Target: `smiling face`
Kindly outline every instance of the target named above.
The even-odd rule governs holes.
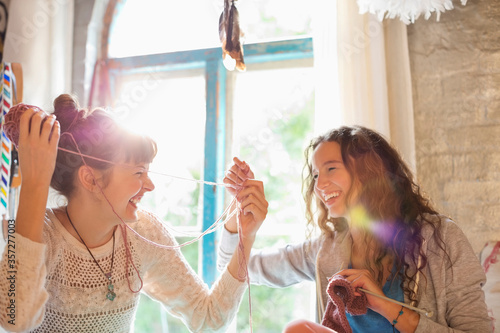
[[[348,209],[348,195],[352,186],[352,179],[343,162],[340,145],[336,142],[325,141],[319,144],[314,151],[312,159],[312,172],[314,180],[314,191],[315,193],[328,210],[329,216],[336,218],[341,217],[347,217]],[[351,197],[356,197],[352,193]]]
[[[114,209],[123,220],[127,222],[136,221],[138,217],[137,213],[138,209],[138,205],[145,193],[154,190],[155,187],[148,175],[149,164],[144,163],[133,165],[119,165],[114,167],[109,177],[109,181],[107,185],[103,190],[107,198],[110,202]]]

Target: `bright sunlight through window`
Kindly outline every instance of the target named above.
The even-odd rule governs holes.
[[[255,247],[277,246],[303,240],[305,236],[305,222],[301,192],[301,172],[303,164],[303,149],[312,134],[314,123],[314,96],[312,48],[309,37],[311,33],[311,5],[304,0],[239,0],[235,2],[240,14],[240,25],[244,33],[244,45],[254,44],[266,56],[255,60],[245,52],[247,71],[243,73],[222,70],[221,58],[207,60],[203,56],[220,48],[218,26],[224,0],[199,0],[183,1],[161,0],[118,0],[110,28],[108,54],[116,69],[111,75],[112,96],[121,118],[131,128],[150,135],[158,144],[159,152],[149,169],[157,172],[192,179],[207,179],[207,164],[221,156],[207,153],[208,132],[216,130],[205,125],[224,110],[223,128],[217,128],[217,134],[222,134],[224,157],[227,164],[235,155],[251,164],[257,178],[264,181],[269,208],[267,219],[260,231]],[[192,238],[185,235],[199,235],[203,230],[204,207],[208,200],[201,185],[151,173],[156,189],[146,195],[143,201],[145,208],[153,211],[170,225],[180,244]],[[302,283],[288,288],[251,287],[253,332],[280,332],[287,322],[299,318],[314,319],[314,283]],[[180,320],[170,315],[156,302],[142,294],[134,326],[135,333],[152,332],[189,332]],[[198,242],[181,249],[189,264],[199,272],[204,265],[214,266],[216,262],[207,261],[207,256],[217,250],[217,241],[208,248]],[[229,333],[250,332],[247,293]],[[297,53],[283,57],[290,47],[287,40],[308,39]],[[279,46],[267,47],[271,41],[284,41]],[[209,98],[212,91],[217,91],[215,102]],[[161,61],[167,57],[176,61],[166,63]],[[126,60],[127,65],[121,68],[120,60]],[[217,168],[226,169],[226,164]]]
[[[223,0],[197,0],[183,1],[161,0],[128,0],[118,4],[119,15],[114,18],[111,28],[109,47],[109,58],[121,57],[217,47],[221,46],[218,31],[219,17],[223,10]],[[245,43],[253,43],[270,40],[277,40],[311,34],[311,7],[307,1],[299,0],[261,0],[245,1],[241,0],[236,2],[240,17],[240,25],[244,35],[243,39]]]

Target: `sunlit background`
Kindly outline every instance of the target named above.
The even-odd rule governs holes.
[[[214,1],[210,0],[175,1],[167,0],[124,0],[122,8],[114,20],[110,38],[109,57],[122,57],[216,47],[220,46],[218,31],[219,16],[222,12],[224,0]],[[249,1],[241,0],[235,2],[239,12],[241,25],[244,35],[243,39],[245,43],[253,43],[271,40],[276,40],[311,34],[311,7],[308,2],[296,0],[255,0]]]
[[[226,162],[235,155],[249,163],[258,179],[264,181],[267,198],[270,204],[268,217],[260,232],[255,247],[276,246],[303,240],[305,236],[305,225],[303,203],[300,190],[304,148],[310,138],[314,124],[314,92],[312,60],[293,60],[271,65],[263,63],[247,64],[247,71],[243,73],[229,73],[228,78],[230,86],[227,129],[229,143],[226,147]],[[150,169],[155,172],[194,179],[203,179],[206,109],[206,80],[204,70],[188,68],[173,72],[163,72],[151,67],[147,74],[128,75],[116,81],[115,108],[121,119],[135,130],[149,134],[158,142],[159,152]],[[109,46],[109,57],[116,58],[219,47],[218,24],[224,1],[195,0],[191,1],[129,0],[120,2],[111,27]],[[311,33],[310,7],[306,2],[294,0],[257,1],[236,1],[246,44],[306,36]],[[156,189],[146,197],[143,204],[172,225],[180,243],[192,238],[183,236],[186,232],[193,235],[201,233],[202,207],[202,187],[196,183],[151,173]],[[255,332],[280,332],[286,323],[297,318],[314,318],[314,282],[283,289],[252,286],[253,328]],[[188,332],[184,325],[169,315],[154,301],[142,296],[135,324],[135,332]],[[233,332],[249,332],[248,294],[243,301],[232,328]],[[195,270],[200,266],[199,248],[196,243],[181,249]]]

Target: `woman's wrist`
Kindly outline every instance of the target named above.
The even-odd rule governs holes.
[[[232,234],[236,234],[237,233],[237,229],[235,228],[231,228],[233,227],[229,226],[229,223],[226,223],[224,226],[227,231]]]
[[[389,302],[388,302],[383,306],[383,310],[379,313],[382,315],[390,322],[392,323],[393,321],[398,315],[401,310],[401,305],[395,303]]]
[[[414,332],[418,324],[420,317],[418,313],[408,308],[395,303],[394,303],[385,307],[383,313],[381,313],[390,323],[396,329],[401,333],[408,332]]]

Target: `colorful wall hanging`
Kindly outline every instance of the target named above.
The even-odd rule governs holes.
[[[13,83],[13,77],[10,63],[2,63],[1,68],[1,75],[2,79],[1,86],[0,102],[1,108],[1,136],[0,140],[1,144],[0,149],[0,211],[1,216],[8,214],[8,207],[10,184],[11,153],[12,147],[11,141],[4,133],[3,129],[5,115],[9,110],[12,105]]]

